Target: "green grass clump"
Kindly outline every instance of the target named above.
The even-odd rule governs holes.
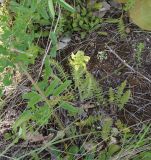
[[[86,34],[87,34],[98,28],[102,22],[102,19],[92,14],[95,12],[100,10],[102,6],[101,3],[96,3],[96,5],[91,5],[83,6],[82,2],[78,3],[76,3],[76,12],[71,14],[68,12],[63,13],[63,17],[62,15],[58,29],[58,32],[60,32],[60,34],[66,33],[65,34],[77,33],[82,37],[80,38],[85,38]]]

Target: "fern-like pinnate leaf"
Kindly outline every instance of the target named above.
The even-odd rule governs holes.
[[[127,83],[125,80],[124,82],[122,82],[120,86],[117,88],[116,100],[119,101],[120,97],[121,97],[126,86],[126,82]]]
[[[109,88],[109,102],[112,103],[114,102],[115,96],[112,88]]]
[[[58,62],[53,59],[48,58],[50,59],[49,60],[50,66],[48,67],[52,66],[51,67],[53,71],[53,72],[57,72],[57,77],[62,80],[64,81],[69,79],[67,78],[69,77],[65,72],[63,68],[59,63],[60,62]],[[52,77],[56,77],[56,74],[54,73],[51,74]]]
[[[121,38],[124,38],[126,35],[125,29],[125,25],[123,20],[122,17],[119,19],[118,26],[118,31],[120,35]]]
[[[111,129],[112,124],[113,122],[111,118],[106,118],[105,117],[104,122],[102,127],[101,136],[104,141],[107,141],[110,135]]]
[[[121,83],[121,85],[117,87],[117,92],[115,93],[111,87],[109,90],[109,103],[113,104],[113,103],[117,105],[119,108],[119,109],[123,109],[125,104],[128,102],[131,96],[131,92],[128,88],[128,90],[124,92],[124,89],[125,91],[127,81],[125,79],[125,81]]]
[[[123,95],[120,100],[119,107],[121,109],[123,109],[124,105],[128,102],[131,96],[131,91],[129,90],[127,90]]]
[[[103,117],[99,116],[101,115],[95,116],[90,115],[89,117],[83,120],[79,120],[81,121],[79,122],[74,123],[78,126],[82,127],[86,126],[90,126],[90,127],[96,122],[98,121]]]
[[[98,102],[101,102],[103,98],[102,95],[102,91],[98,84],[94,78],[88,71],[86,66],[90,59],[90,57],[86,56],[85,56],[83,51],[78,51],[76,54],[72,54],[69,60],[70,64],[72,68],[72,75],[74,80],[75,86],[75,90],[78,89],[79,95],[80,100],[82,101],[87,100],[93,97],[94,98],[96,98]]]

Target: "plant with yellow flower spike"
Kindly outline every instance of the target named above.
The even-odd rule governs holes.
[[[88,71],[86,66],[90,59],[90,57],[85,55],[83,51],[79,51],[75,54],[72,53],[71,58],[69,60],[70,64],[72,68],[72,73],[75,85],[75,89],[77,89],[79,93],[79,97],[81,101],[83,101],[93,97],[97,97],[95,98],[99,100],[99,101],[103,99],[102,97],[101,88],[99,88],[97,83],[94,78]]]
[[[70,61],[70,65],[77,71],[80,69],[86,70],[86,65],[90,59],[90,57],[89,56],[85,56],[83,51],[79,51],[75,54],[72,53]]]

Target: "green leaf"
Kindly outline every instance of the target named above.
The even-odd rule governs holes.
[[[23,96],[23,99],[31,99],[36,96],[40,96],[39,95],[37,92],[33,91],[31,92],[30,92],[23,94],[22,98]]]
[[[28,56],[26,55],[28,54],[19,54],[19,55],[15,57],[16,62],[23,62],[25,64],[29,64],[31,62]]]
[[[41,6],[38,8],[38,12],[43,18],[48,21],[49,20],[49,16],[46,9],[45,9],[45,6]],[[53,15],[50,12],[51,16]],[[48,4],[49,4],[49,0],[48,0]],[[49,7],[49,9],[51,8]],[[48,6],[49,6],[49,5]],[[53,17],[52,18],[53,18]]]
[[[0,87],[0,98],[3,94],[3,89],[4,88]]]
[[[4,76],[3,83],[5,86],[9,86],[12,82],[12,75],[11,74],[7,74]]]
[[[56,45],[52,47],[50,52],[50,56],[54,58],[56,57],[57,49]]]
[[[52,43],[52,47],[50,53],[51,57],[56,57],[57,45],[57,37],[55,32],[52,32],[51,31],[50,36]]]
[[[37,94],[39,95],[32,97],[28,103],[29,108],[30,107],[34,107],[34,105],[35,105],[42,100],[42,99],[41,95]]]
[[[58,3],[67,10],[73,13],[74,11],[75,13],[75,9],[72,7],[67,3],[63,0],[57,0]]]
[[[59,79],[56,78],[52,83],[51,81],[51,83],[48,87],[45,92],[45,95],[46,97],[52,94],[54,90],[59,84]]]
[[[44,91],[48,84],[48,79],[45,79],[44,77],[44,81],[37,82],[38,87],[43,91]],[[34,87],[33,88],[34,90]]]
[[[23,123],[19,128],[18,136],[23,139],[25,140],[26,139],[26,135],[27,127],[26,123]]]
[[[85,158],[85,160],[90,160],[95,159],[95,154],[91,153],[93,154],[87,154]]]
[[[113,122],[111,118],[106,118],[104,121],[101,134],[103,140],[106,141],[107,141],[110,134],[111,128]]]
[[[23,123],[27,122],[31,119],[32,115],[30,111],[27,111],[23,112],[23,114],[19,117],[20,118],[16,120],[13,126],[13,130],[16,131],[18,127],[20,127]]]
[[[115,102],[114,101],[115,96],[112,88],[110,86],[109,91],[109,102],[111,103]]]
[[[44,80],[47,81],[52,73],[52,67],[51,69],[49,58],[50,60],[49,56],[47,56],[45,62],[44,76]]]
[[[60,105],[60,107],[70,112],[71,113],[78,113],[79,111],[79,109],[66,102],[63,101]]]
[[[118,101],[120,99],[126,86],[127,81],[126,80],[123,82],[122,83],[118,88],[116,98]]]
[[[51,32],[50,35],[51,40],[53,45],[57,45],[57,37],[55,32]]]
[[[69,153],[71,154],[67,155],[67,159],[70,160],[76,159],[74,158],[75,154],[77,154],[79,150],[80,149],[76,146],[71,146],[69,149]]]
[[[62,84],[53,92],[53,96],[59,96],[59,94],[60,94],[67,89],[68,85],[69,87],[71,83],[71,80],[68,80],[66,81]]]
[[[43,105],[45,106],[42,106],[38,108],[37,109],[35,113],[34,114],[32,119],[35,120],[38,125],[44,125],[48,123],[50,116],[51,118],[52,111],[49,107],[48,105]]]
[[[29,99],[28,102],[28,106],[30,107],[34,107],[34,105],[41,101],[42,101],[42,99],[41,95],[34,91],[27,93],[23,95],[24,100],[25,99]]]
[[[20,127],[19,130],[18,135],[21,136],[23,131],[22,127]]]
[[[93,7],[95,10],[100,10],[103,6],[104,5],[100,2],[96,3],[98,2],[96,2]]]
[[[53,0],[48,0],[48,5],[50,13],[53,19],[54,19],[55,15],[54,7]]]
[[[107,160],[107,155],[106,150],[102,150],[104,151],[101,151],[98,157],[98,160]]]
[[[122,109],[123,109],[124,105],[128,102],[131,96],[131,91],[129,90],[127,90],[123,95],[120,100],[119,108]]]
[[[108,154],[111,156],[115,153],[119,151],[120,150],[120,146],[115,144],[111,144],[108,149]]]
[[[69,148],[69,152],[73,154],[74,155],[78,153],[79,149],[77,146],[72,146]]]

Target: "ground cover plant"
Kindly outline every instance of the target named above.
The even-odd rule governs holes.
[[[151,109],[150,105],[151,97],[150,86],[151,82],[150,78],[151,54],[151,39],[150,32],[145,30],[150,30],[150,21],[146,20],[150,17],[150,2],[144,3],[138,0],[116,1],[108,1],[86,0],[82,1],[46,0],[8,0],[4,1],[0,1],[0,114],[0,159],[24,160],[60,160],[64,159],[69,160],[118,160],[122,159],[127,160],[151,160],[151,144],[150,127]]]

